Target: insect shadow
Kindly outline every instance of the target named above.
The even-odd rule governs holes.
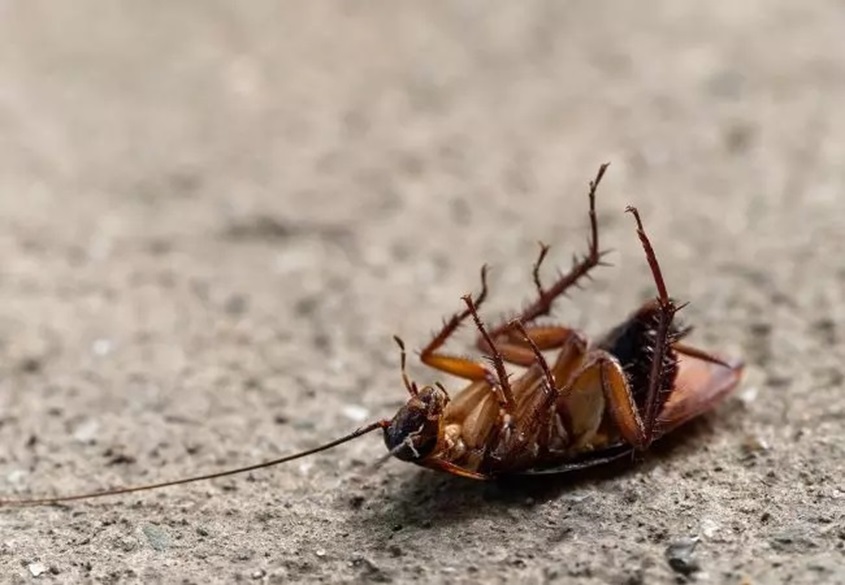
[[[491,482],[480,482],[449,474],[433,473],[429,470],[420,470],[401,479],[362,507],[362,513],[350,521],[356,524],[389,526],[396,530],[420,528],[438,530],[486,517],[499,517],[515,507],[532,507],[584,492],[602,492],[610,485],[635,476],[647,476],[659,466],[671,466],[685,455],[695,453],[715,430],[711,416],[704,416],[693,421],[673,433],[673,441],[656,442],[647,453],[628,452],[602,466],[589,466],[562,474],[537,475],[533,474],[505,476]]]

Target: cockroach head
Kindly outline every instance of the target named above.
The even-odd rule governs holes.
[[[401,460],[412,462],[421,460],[433,452],[436,448],[440,431],[440,423],[443,411],[448,401],[448,397],[445,391],[440,387],[425,386],[398,411],[384,431],[384,439],[387,448],[391,454]]]

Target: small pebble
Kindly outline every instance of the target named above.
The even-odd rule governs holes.
[[[739,393],[738,396],[740,400],[743,404],[747,406],[751,404],[756,400],[759,393],[759,387],[755,386],[749,386]]]
[[[565,497],[566,501],[571,502],[569,503],[577,504],[581,503],[590,498],[591,493],[584,491],[580,492],[576,492],[572,493]]]
[[[698,562],[694,555],[694,551],[699,539],[686,537],[673,542],[666,548],[665,557],[671,568],[678,573],[683,575],[688,576],[700,570]]]
[[[315,551],[315,555],[320,558],[321,558],[325,557],[327,553],[326,552],[324,549],[318,549]]]
[[[708,538],[713,538],[718,532],[720,527],[719,523],[711,518],[706,518],[702,520],[700,525],[702,533]]]
[[[763,439],[755,435],[746,435],[742,441],[741,448],[743,452],[746,456],[753,456],[768,451],[770,448],[767,442]]]
[[[6,476],[6,481],[12,484],[20,484],[28,476],[27,472],[21,469],[16,469],[9,472]]]
[[[35,562],[29,564],[27,568],[33,577],[38,577],[48,571],[48,567],[44,564],[40,562]]]

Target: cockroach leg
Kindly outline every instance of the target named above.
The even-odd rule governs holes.
[[[638,448],[648,447],[654,438],[661,403],[660,394],[666,385],[665,360],[667,356],[667,348],[670,344],[669,336],[671,324],[675,314],[680,309],[669,296],[656,255],[645,231],[639,213],[635,207],[630,206],[625,209],[634,216],[637,226],[637,233],[645,253],[658,293],[657,301],[658,305],[658,323],[654,339],[654,346],[644,409],[643,429],[645,434],[643,446]]]
[[[432,460],[429,464],[431,468],[446,472],[456,476],[485,481],[493,479],[493,476],[488,475],[476,472],[454,464],[445,460],[439,459],[437,460]]]
[[[617,360],[603,350],[595,350],[590,355],[590,359],[572,377],[572,382],[559,391],[558,405],[563,407],[568,420],[564,421],[571,444],[580,445],[582,440],[590,441],[601,424],[602,414],[605,410],[603,403],[608,404],[606,409],[624,441],[638,450],[646,447],[646,437],[643,423],[625,373]]]
[[[525,342],[529,347],[533,360],[541,369],[545,381],[544,388],[544,392],[548,395],[557,395],[557,384],[549,366],[538,345],[534,342],[529,333],[521,322],[515,319],[511,323],[511,327],[515,329],[522,335]]]
[[[645,252],[658,292],[658,301],[662,304],[667,304],[671,303],[662,273],[654,251],[649,239],[645,231],[637,208],[633,206],[627,206],[626,211],[634,216],[637,226],[637,233]]]
[[[532,348],[532,344],[542,351],[561,348],[568,342],[575,333],[573,329],[561,326],[525,326],[520,323],[526,336],[517,335],[512,331],[504,332],[496,342],[496,346],[505,361],[524,367],[532,367],[536,361],[535,353]],[[484,351],[490,351],[485,340],[480,337],[479,347]],[[525,337],[529,337],[531,344],[527,343]]]
[[[674,341],[672,344],[672,349],[678,353],[731,369],[736,366],[727,362],[719,357],[698,348]]]
[[[534,281],[538,291],[538,298],[524,309],[517,319],[524,324],[528,325],[539,317],[547,315],[557,297],[563,294],[571,287],[575,285],[593,269],[602,263],[601,259],[604,254],[599,249],[598,227],[595,206],[596,191],[610,163],[605,163],[600,166],[595,178],[589,183],[589,215],[591,231],[587,254],[581,260],[576,259],[568,273],[561,275],[559,279],[547,289],[542,286],[539,276],[539,268],[548,251],[548,247],[542,244],[540,255],[534,265],[533,271]],[[490,330],[490,337],[497,340],[506,333],[510,324],[506,322]],[[479,348],[485,351],[484,340],[479,338],[478,343]]]
[[[441,329],[421,352],[420,357],[421,361],[428,366],[444,372],[453,375],[472,381],[487,381],[495,385],[496,379],[485,366],[469,359],[445,354],[438,351],[463,322],[472,314],[468,308],[463,311],[454,314],[446,321]],[[476,308],[484,302],[488,291],[487,282],[487,265],[481,268],[481,290],[474,300]]]
[[[602,391],[610,406],[610,412],[623,438],[638,450],[644,450],[651,442],[650,436],[639,412],[626,377],[619,363],[608,355],[600,355],[594,364],[599,371]]]
[[[545,297],[545,290],[542,284],[540,274],[540,268],[551,246],[539,241],[540,251],[539,255],[532,268],[532,276],[539,298]]]
[[[400,349],[400,364],[402,380],[406,389],[412,397],[416,397],[419,393],[417,385],[414,381],[411,380],[407,373],[406,364],[406,350],[404,342],[399,336],[394,335],[394,339]]]
[[[513,413],[515,409],[515,401],[513,392],[511,388],[508,376],[504,366],[504,361],[501,354],[493,343],[477,312],[477,307],[473,300],[468,294],[461,298],[466,304],[480,334],[485,340],[489,347],[490,358],[494,366],[498,379],[498,383],[492,386],[497,387],[501,390],[501,399],[502,405],[507,413]]]

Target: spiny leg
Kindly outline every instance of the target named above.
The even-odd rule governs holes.
[[[515,409],[515,401],[507,373],[504,366],[504,361],[501,354],[493,343],[477,312],[477,307],[472,298],[468,295],[461,298],[467,305],[468,310],[472,316],[481,336],[485,339],[490,348],[490,358],[494,366],[498,380],[498,386],[501,390],[503,405],[508,413],[513,413]]]
[[[405,387],[409,394],[414,397],[418,396],[418,389],[416,383],[411,380],[407,373],[406,366],[406,350],[404,342],[399,336],[394,335],[394,339],[400,349],[400,364],[402,379]]]
[[[683,343],[676,342],[672,344],[672,349],[681,354],[732,369],[734,366],[719,357],[700,349]]]
[[[539,242],[540,250],[539,255],[532,268],[532,276],[539,298],[542,298],[545,294],[545,290],[542,284],[540,274],[540,268],[548,253],[550,246],[542,242]]]
[[[548,314],[555,300],[589,273],[592,269],[601,264],[603,253],[599,250],[598,227],[595,206],[596,191],[610,163],[605,163],[600,166],[595,178],[589,183],[589,215],[591,231],[587,254],[579,260],[575,259],[569,272],[560,276],[558,280],[548,288],[543,287],[539,277],[539,269],[548,251],[548,246],[541,244],[541,250],[532,272],[538,292],[538,298],[524,309],[516,318],[524,324],[528,324],[540,317]],[[490,338],[497,339],[507,332],[510,323],[505,322],[490,331]],[[478,339],[478,346],[486,350],[482,345],[483,339]]]
[[[574,330],[561,326],[533,326],[525,327],[520,324],[523,334],[518,336],[511,331],[501,335],[495,345],[505,361],[524,367],[530,367],[537,363],[535,348],[539,351],[561,348],[576,334]],[[478,346],[482,351],[489,352],[489,348],[484,338],[479,338]]]
[[[541,351],[521,322],[514,319],[511,323],[511,327],[515,328],[522,335],[525,342],[530,348],[535,363],[539,365],[544,377],[544,392],[552,401],[557,394],[557,385],[547,362]]]
[[[557,397],[557,389],[552,372],[540,350],[531,340],[521,323],[513,321],[508,324],[515,332],[522,332],[524,342],[532,349],[537,370],[531,375],[522,377],[514,383],[520,390],[520,402],[517,410],[512,411],[513,416],[506,418],[489,451],[486,455],[488,465],[494,470],[509,471],[526,468],[535,464],[549,446],[552,429],[552,417],[556,414],[553,407]],[[487,332],[482,328],[481,335],[488,336]],[[492,346],[492,341],[488,338],[488,343]]]
[[[627,378],[619,363],[611,356],[602,351],[595,351],[596,356],[577,376],[573,387],[586,383],[590,386],[590,378],[598,373],[602,391],[616,425],[625,440],[639,450],[647,448],[654,440],[660,402],[660,393],[666,385],[665,361],[667,350],[671,344],[670,333],[672,321],[676,312],[680,309],[669,296],[659,264],[638,212],[635,207],[628,207],[626,211],[633,214],[637,224],[637,233],[647,258],[657,290],[658,325],[656,330],[647,390],[643,411],[638,409]],[[691,354],[698,356],[697,350],[681,347]],[[706,355],[709,361],[721,362]]]
[[[556,408],[564,427],[570,448],[577,448],[592,442],[607,413],[612,419],[622,438],[629,444],[638,448],[646,443],[641,419],[626,376],[619,362],[609,354],[601,350],[594,350],[582,357],[580,367],[571,374],[571,380],[559,390]]]
[[[513,382],[512,390],[519,399],[516,410],[497,438],[492,457],[494,467],[512,470],[535,464],[541,454],[566,444],[566,437],[572,437],[572,423],[566,412],[559,412],[555,405],[559,398],[561,385],[570,382],[575,372],[581,367],[586,350],[586,341],[574,330],[562,345],[554,365],[550,367],[541,350],[533,340],[530,330],[517,321],[510,323],[514,334],[522,334],[523,343],[531,349],[531,370]]]
[[[517,318],[524,323],[530,323],[538,317],[548,314],[555,299],[589,273],[594,268],[600,264],[602,254],[599,249],[598,225],[595,204],[597,189],[610,163],[605,163],[600,166],[595,178],[589,184],[589,216],[591,232],[588,248],[588,252],[582,259],[574,261],[572,267],[568,273],[564,274],[552,285],[547,289],[543,287],[539,277],[539,270],[548,250],[548,246],[541,246],[541,251],[533,268],[534,280],[538,290],[538,299],[526,308]]]
[[[650,445],[651,438],[639,412],[626,376],[620,364],[610,356],[600,351],[595,359],[585,370],[597,368],[602,391],[608,406],[610,414],[623,438],[638,450],[643,450]]]
[[[445,321],[441,329],[420,353],[420,359],[424,364],[449,374],[473,381],[487,380],[495,384],[495,378],[485,366],[467,358],[448,355],[438,351],[461,324],[472,313],[468,308],[461,312],[453,314],[449,319]],[[487,265],[481,268],[481,290],[474,301],[476,307],[483,303],[487,294]]]
[[[571,448],[591,443],[607,412],[624,441],[636,449],[641,450],[649,446],[641,417],[626,375],[620,363],[613,356],[602,350],[592,350],[588,355],[588,359],[572,376],[572,381],[560,390],[557,405],[558,412],[564,423]]]
[[[573,333],[572,329],[561,326],[547,325],[530,325],[526,326],[517,319],[513,319],[509,324],[497,328],[500,332],[490,336],[496,340],[497,346],[505,361],[525,367],[531,367],[535,362],[535,357],[530,344],[526,342],[525,337],[529,337],[531,341],[542,350],[556,349],[562,347]],[[539,255],[532,270],[532,275],[539,297],[543,297],[545,293],[539,274],[540,267],[549,250],[549,246],[541,242]],[[475,344],[483,351],[490,351],[485,341],[480,335]],[[521,323],[524,335],[517,334],[512,326],[516,322]]]
[[[683,307],[676,306],[673,300],[669,297],[659,264],[649,239],[644,230],[642,222],[636,207],[629,206],[625,210],[634,216],[637,226],[637,234],[640,240],[650,267],[658,293],[657,299],[658,311],[658,325],[655,333],[654,346],[642,421],[644,436],[644,444],[638,448],[647,447],[652,441],[655,435],[660,403],[660,393],[666,385],[665,359],[670,342],[669,335],[674,314]]]

